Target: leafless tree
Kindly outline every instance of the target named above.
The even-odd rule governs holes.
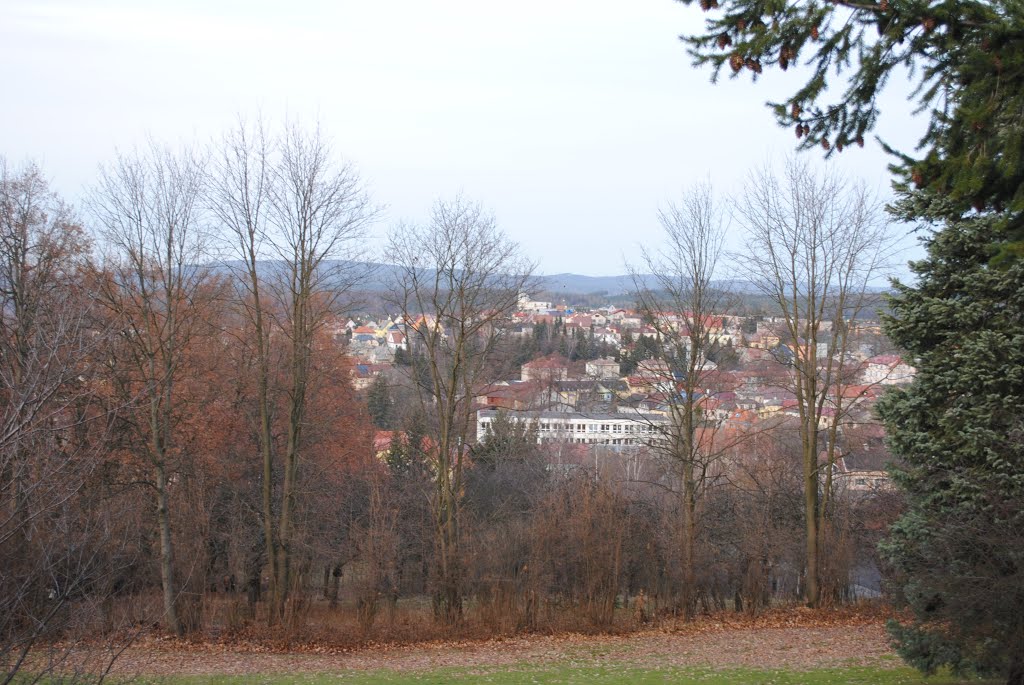
[[[74,630],[73,611],[84,611],[85,595],[96,604],[111,596],[109,582],[118,569],[117,548],[121,541],[110,518],[117,515],[114,501],[101,508],[90,507],[89,483],[104,459],[103,446],[107,420],[90,362],[104,331],[91,328],[90,305],[82,274],[90,245],[72,210],[51,192],[41,171],[32,164],[16,171],[0,156],[0,682],[36,682],[60,668],[63,682],[88,681],[67,659],[69,652],[54,641],[72,642],[80,635]],[[35,650],[30,674],[25,674],[26,658]],[[108,664],[86,664],[101,672]]]
[[[665,240],[659,249],[644,249],[642,269],[631,268],[639,314],[656,330],[664,356],[658,394],[667,406],[670,422],[656,425],[659,437],[651,443],[652,453],[668,461],[675,472],[678,486],[680,525],[681,604],[685,616],[692,616],[696,607],[695,549],[699,503],[720,456],[734,445],[736,438],[723,439],[720,420],[715,413],[715,395],[722,390],[710,355],[722,331],[722,317],[733,310],[735,295],[716,286],[714,279],[723,277],[723,249],[728,223],[708,181],[685,192],[679,202],[658,213]]]
[[[817,173],[805,163],[790,158],[781,176],[767,169],[751,176],[737,210],[746,231],[745,269],[755,284],[782,312],[780,337],[787,346],[792,387],[797,401],[804,482],[806,537],[806,601],[813,606],[820,603],[820,562],[822,534],[827,508],[838,431],[845,412],[842,387],[852,381],[848,358],[850,324],[879,299],[872,287],[882,279],[892,253],[892,238],[879,201],[863,185],[846,182],[831,171]],[[823,475],[825,502],[820,496]]]
[[[91,197],[91,208],[99,226],[105,254],[103,273],[96,277],[97,299],[121,335],[109,364],[112,381],[124,400],[139,410],[128,421],[137,439],[137,453],[149,466],[154,490],[160,543],[160,565],[166,628],[180,636],[188,626],[181,620],[180,591],[174,576],[174,548],[169,502],[171,468],[177,452],[176,431],[182,399],[178,392],[186,346],[201,324],[199,302],[209,275],[202,263],[207,256],[201,201],[204,175],[202,158],[191,148],[177,153],[151,142],[145,149],[118,155],[113,163],[101,169],[99,182]]]
[[[499,230],[494,219],[479,206],[460,198],[435,204],[429,225],[398,225],[390,234],[386,258],[398,267],[398,279],[389,298],[406,323],[420,405],[434,418],[432,455],[435,484],[433,507],[438,566],[435,605],[439,619],[446,624],[458,623],[462,616],[463,583],[460,550],[460,510],[466,458],[475,434],[474,391],[491,378],[492,357],[504,327],[517,307],[519,293],[528,291],[534,266],[520,255],[518,247]]]
[[[265,544],[271,573],[270,622],[281,619],[293,581],[293,547],[300,458],[303,447],[303,431],[310,391],[314,340],[365,271],[356,260],[362,253],[363,234],[377,214],[353,164],[337,159],[328,141],[318,129],[309,134],[296,124],[288,124],[274,141],[269,138],[261,124],[251,127],[242,122],[221,141],[209,181],[211,207],[225,230],[238,275],[239,303],[249,324],[257,377],[258,440],[263,466],[262,501]],[[287,341],[285,444],[276,450],[272,428],[271,357],[270,340],[277,333]],[[279,502],[274,503],[275,452],[282,451],[283,471]]]

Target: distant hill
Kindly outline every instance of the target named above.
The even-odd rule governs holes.
[[[630,293],[633,289],[633,279],[628,275],[606,276],[590,276],[568,273],[537,277],[538,286],[532,295],[539,295],[545,292],[553,296],[564,294],[601,294],[611,296],[617,296]],[[328,269],[351,266],[358,273],[364,274],[356,285],[357,290],[368,292],[382,292],[388,290],[399,277],[399,268],[393,265],[375,262],[361,262],[348,264],[340,261],[329,261],[324,263],[324,267]],[[261,263],[261,271],[269,275],[282,267],[280,262],[269,260]],[[238,262],[229,262],[216,269],[227,271],[240,266]]]
[[[634,278],[629,275],[605,276],[589,276],[567,273],[540,277],[540,288],[555,296],[562,293],[585,294],[605,294],[612,298],[633,293],[635,287]],[[751,282],[740,279],[727,279],[729,280],[714,281],[712,285],[723,290],[744,294],[752,294],[760,292]],[[638,276],[641,282],[653,288],[658,287],[653,274],[643,274]]]
[[[631,296],[634,289],[634,278],[628,274],[605,276],[592,276],[570,273],[537,276],[537,285],[530,294],[533,298],[559,302],[571,296],[586,296],[590,299],[606,298],[611,301]],[[395,283],[399,276],[398,266],[374,262],[359,262],[351,264],[355,272],[361,274],[354,288],[365,293],[384,293]],[[714,282],[714,287],[757,299],[760,295],[759,290],[749,281],[741,279],[728,279]],[[268,261],[261,264],[261,270],[268,275],[281,267],[279,262]],[[655,277],[650,274],[639,275],[641,281],[656,288]],[[324,264],[328,268],[347,266],[344,262],[333,261]],[[240,265],[229,262],[217,268],[225,271]],[[885,292],[886,287],[872,287],[870,292]]]
[[[611,296],[621,295],[631,292],[634,286],[632,277],[628,275],[606,276],[590,276],[568,273],[563,273],[539,277],[539,289],[556,296],[562,293],[583,294],[605,294]]]

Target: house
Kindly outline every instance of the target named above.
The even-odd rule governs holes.
[[[864,363],[861,374],[862,382],[866,384],[873,384],[892,385],[908,383],[912,380],[916,372],[914,368],[907,364],[897,355],[880,355],[868,359]]]
[[[407,339],[405,333],[395,328],[390,328],[385,335],[385,343],[390,350],[407,349]]]
[[[531,300],[529,295],[525,293],[520,293],[518,299],[518,307],[520,311],[527,312],[545,312],[552,309],[552,303],[549,301],[535,301]]]
[[[353,388],[358,391],[364,390],[372,384],[374,378],[384,372],[388,367],[383,364],[355,364],[352,368],[350,372]]]
[[[855,494],[863,495],[894,488],[885,465],[891,460],[891,456],[878,441],[871,441],[855,448],[840,453],[835,462],[833,477],[840,488]]]
[[[625,389],[625,383],[616,379],[612,380],[589,380],[574,380],[554,381],[550,403],[572,410],[583,410],[587,405],[600,404],[606,404],[612,401],[618,392]]]
[[[759,323],[757,332],[747,336],[747,345],[752,348],[759,349],[769,350],[778,346],[781,341],[780,337],[769,328],[762,328]]]
[[[602,379],[617,379],[620,375],[620,364],[612,359],[606,358],[587,361],[585,367],[586,375],[591,378]]]
[[[520,411],[533,407],[539,390],[538,384],[527,382],[515,382],[513,383],[496,383],[488,386],[477,393],[475,397],[475,403],[479,406],[488,408]]]
[[[550,383],[557,380],[568,380],[570,364],[569,360],[558,355],[551,355],[528,362],[521,367],[521,380],[525,382],[530,381],[535,381],[543,383]]]
[[[855,495],[864,495],[893,488],[887,470],[887,465],[893,461],[893,457],[886,447],[884,427],[866,415],[859,420],[842,427],[834,458],[833,477],[839,488]],[[823,454],[820,459],[823,463],[827,455]]]

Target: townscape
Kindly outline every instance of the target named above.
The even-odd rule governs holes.
[[[236,3],[19,0],[0,4],[0,42],[11,99],[0,115],[0,685],[241,682],[862,683],[1024,683],[1024,71],[1024,10],[1006,0],[732,0],[535,3]]]
[[[672,364],[649,355],[659,347],[659,327],[644,323],[640,313],[612,306],[579,312],[574,306],[531,301],[523,295],[506,334],[522,343],[518,355],[537,353],[509,378],[495,381],[476,391],[477,440],[483,442],[499,416],[531,426],[540,444],[649,448],[668,418],[674,383]],[[700,412],[724,433],[743,435],[800,415],[786,366],[795,352],[777,333],[785,324],[770,316],[716,316],[707,322],[710,354],[701,364]],[[821,427],[837,422],[846,441],[831,467],[856,491],[886,486],[885,464],[892,459],[884,447],[883,430],[873,413],[874,403],[889,386],[909,383],[915,373],[885,339],[876,320],[864,320],[854,327],[844,379],[831,391],[837,395],[822,412]],[[368,392],[377,402],[379,424],[391,425],[393,395],[403,383],[403,367],[409,364],[407,321],[386,319],[348,320],[343,330],[355,365],[352,371],[354,389]],[[685,327],[686,314],[664,317],[660,326]],[[394,431],[381,430],[374,439],[378,448],[388,448]],[[559,351],[542,356],[543,342]],[[818,342],[819,349],[827,350],[828,342]],[[578,453],[594,452],[589,446]]]

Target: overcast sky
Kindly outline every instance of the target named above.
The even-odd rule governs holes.
[[[204,0],[110,0],[1,0],[0,5],[0,55],[4,100],[0,108],[0,151],[13,163],[36,159],[63,195],[77,201],[116,148],[129,149],[149,134],[162,141],[211,140],[242,114],[279,122],[285,115],[323,127],[343,155],[355,162],[377,201],[388,209],[374,230],[375,242],[398,220],[423,220],[435,199],[461,193],[492,210],[501,226],[548,275],[566,271],[594,275],[622,274],[625,262],[637,262],[640,245],[659,241],[657,211],[693,182],[709,178],[724,195],[739,192],[750,169],[789,154],[796,140],[791,131],[778,129],[763,102],[784,93],[794,74],[766,74],[755,86],[746,78],[709,84],[710,72],[694,70],[678,35],[700,27],[701,11],[670,0],[520,0],[512,3],[475,0]],[[887,156],[871,141],[828,162],[888,194]],[[910,150],[920,132],[900,91],[888,97],[880,132],[887,141]]]

